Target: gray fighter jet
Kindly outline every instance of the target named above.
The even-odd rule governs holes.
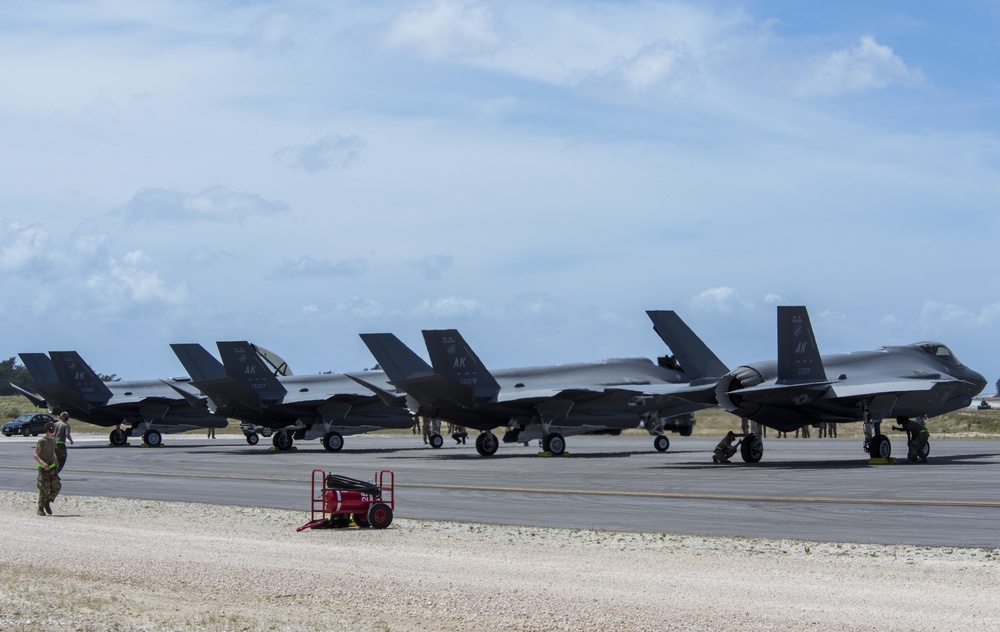
[[[778,306],[778,358],[774,360],[740,366],[723,376],[715,390],[719,405],[733,414],[785,432],[820,422],[864,422],[865,436],[864,448],[872,457],[888,458],[891,453],[890,441],[881,431],[881,422],[888,418],[929,418],[969,406],[973,397],[986,386],[983,376],[960,363],[948,347],[938,342],[923,342],[909,345],[880,347],[876,350],[820,356],[806,308],[799,306]],[[758,462],[763,454],[763,442],[752,433],[741,442],[741,455],[745,462]]]
[[[183,380],[173,379],[103,382],[76,351],[52,352],[48,355],[41,353],[24,353],[18,354],[34,380],[34,398],[23,389],[18,389],[34,403],[56,413],[65,412],[72,418],[95,425],[114,428],[108,437],[113,445],[124,445],[133,433],[140,432],[144,443],[155,447],[162,443],[162,435],[196,429],[226,427],[228,420],[208,411],[207,400]]]
[[[344,445],[344,436],[391,428],[410,428],[414,422],[412,415],[405,409],[402,396],[386,404],[369,389],[342,374],[292,375],[275,355],[245,341],[217,342],[222,364],[198,344],[171,344],[172,348],[192,378],[192,384],[209,398],[216,412],[243,421],[248,443],[257,444],[256,432],[246,430],[247,426],[273,432],[272,441],[275,448],[283,451],[291,449],[294,440],[321,438],[326,451],[339,451]],[[368,372],[365,376],[374,383],[388,387],[386,377],[379,372]]]
[[[678,356],[661,358],[658,365],[645,358],[613,359],[599,362],[507,369],[491,373],[456,329],[423,331],[431,362],[430,366],[392,334],[364,334],[360,335],[388,376],[392,385],[406,393],[411,409],[423,416],[443,419],[482,431],[475,443],[481,456],[495,455],[499,445],[493,429],[507,428],[502,440],[507,443],[541,440],[542,450],[555,455],[564,454],[566,435],[593,433],[617,433],[623,429],[637,427],[644,417],[658,451],[667,451],[670,442],[662,433],[664,420],[714,405],[712,394],[717,379],[728,370],[673,312],[648,312],[656,330]],[[382,391],[383,397],[395,397],[394,391]],[[364,384],[363,376],[350,375]]]

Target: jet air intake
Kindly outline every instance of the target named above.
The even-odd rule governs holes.
[[[723,376],[716,385],[716,399],[719,405],[729,412],[745,418],[751,418],[762,408],[759,403],[745,401],[739,394],[739,390],[755,386],[764,382],[764,378],[758,370],[749,366],[740,366]]]

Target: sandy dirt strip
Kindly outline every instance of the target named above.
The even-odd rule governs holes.
[[[35,516],[35,494],[0,491],[0,630],[463,630],[923,630],[1000,630],[1000,550],[935,548],[719,538],[496,526],[396,519],[386,531],[351,529],[294,531],[308,516],[303,512],[63,495],[54,504],[55,516]]]

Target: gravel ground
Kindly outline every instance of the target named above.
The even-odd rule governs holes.
[[[399,519],[383,531],[355,529],[294,531],[308,516],[303,512],[62,495],[54,504],[55,517],[35,516],[35,494],[0,491],[0,531],[5,539],[0,557],[0,631],[13,630],[487,630],[967,630],[1000,630],[1000,550],[959,549],[718,538],[495,526]]]

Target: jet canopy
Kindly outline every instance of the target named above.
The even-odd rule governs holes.
[[[962,366],[955,355],[946,345],[935,342],[921,342],[916,345],[918,348],[946,364],[953,366]]]
[[[277,354],[258,345],[251,345],[265,365],[269,367],[275,376],[291,376],[292,372],[285,361]]]

